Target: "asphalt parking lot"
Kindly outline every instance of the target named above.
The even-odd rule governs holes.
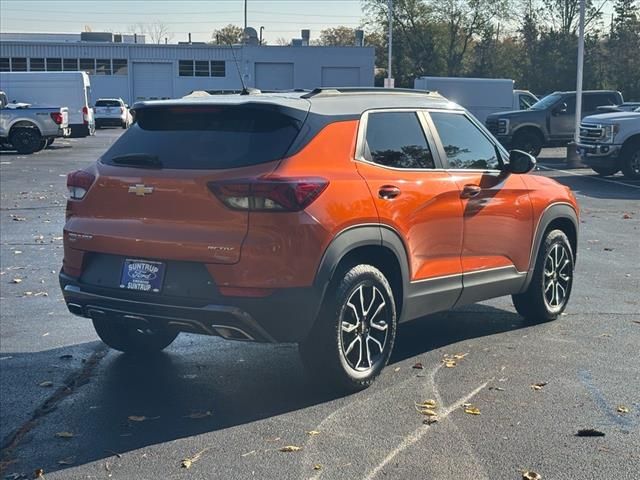
[[[574,290],[567,313],[555,322],[529,325],[517,315],[508,297],[425,318],[401,327],[392,361],[371,389],[349,396],[336,398],[303,374],[295,346],[246,344],[183,334],[160,356],[136,361],[106,348],[97,338],[89,321],[67,313],[56,279],[61,264],[66,172],[86,166],[122,133],[121,129],[99,130],[95,137],[57,141],[52,148],[27,157],[4,151],[0,157],[1,222],[0,331],[0,478],[32,478],[35,469],[43,469],[47,479],[181,479],[185,478],[372,479],[521,479],[523,470],[537,472],[545,479],[637,479],[640,466],[640,183],[618,176],[601,180],[587,169],[567,169],[559,149],[543,151],[538,174],[552,177],[574,189],[583,210]],[[426,426],[414,403],[434,399],[440,422]],[[459,358],[454,368],[446,368],[442,357],[457,354]],[[585,437],[575,435],[582,429],[595,429],[605,436]],[[478,408],[481,415],[465,413],[466,403]],[[302,447],[298,451],[282,452],[284,446]],[[180,466],[188,458],[190,469]]]

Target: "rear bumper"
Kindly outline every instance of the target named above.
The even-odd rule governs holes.
[[[107,126],[122,126],[125,122],[126,121],[119,117],[101,117],[99,118],[95,118],[95,123],[96,127]]]
[[[60,272],[59,279],[65,301],[71,313],[88,318],[100,317],[139,324],[163,325],[180,331],[200,334],[220,336],[228,339],[275,343],[286,342],[300,342],[306,338],[316,318],[320,303],[321,292],[313,287],[281,290],[268,297],[262,298],[228,297],[224,300],[209,304],[186,304],[177,299],[167,304],[167,298],[158,297],[158,302],[149,301],[148,297],[142,300],[124,298],[117,289],[103,288],[82,284],[78,279]]]

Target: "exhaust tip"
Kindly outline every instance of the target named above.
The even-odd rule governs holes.
[[[67,306],[69,311],[73,314],[79,316],[83,316],[83,308],[81,305],[73,303],[68,303]]]

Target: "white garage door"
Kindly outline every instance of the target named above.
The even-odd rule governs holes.
[[[133,82],[134,98],[136,101],[169,98],[173,98],[173,64],[169,63],[147,63],[133,62]]]
[[[255,62],[255,72],[256,88],[263,90],[285,90],[294,88],[294,68],[293,63],[267,63]]]
[[[323,87],[339,87],[360,86],[360,68],[356,67],[322,67],[322,77],[321,79]]]

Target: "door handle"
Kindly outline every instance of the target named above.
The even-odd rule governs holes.
[[[389,200],[396,198],[400,195],[401,191],[398,187],[391,185],[385,185],[380,187],[379,192],[379,198]]]
[[[461,195],[462,198],[471,198],[475,197],[481,193],[482,189],[480,186],[473,184],[466,184],[463,188]]]

